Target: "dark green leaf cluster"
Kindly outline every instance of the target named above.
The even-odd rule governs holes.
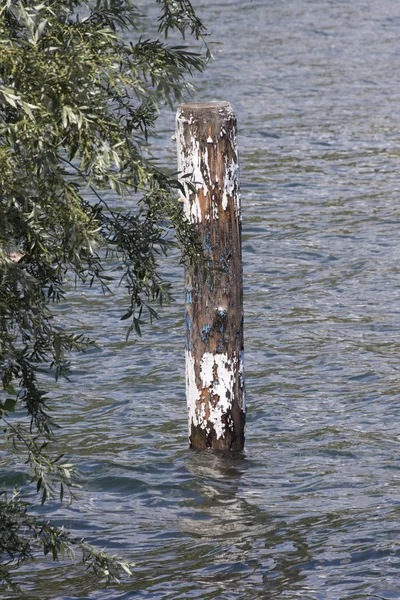
[[[181,248],[183,260],[192,260],[201,250],[176,198],[178,182],[153,166],[146,141],[155,128],[160,105],[180,101],[191,88],[185,77],[204,68],[207,56],[157,40],[139,38],[135,33],[141,15],[131,0],[4,0],[0,7],[0,379],[0,415],[9,447],[25,455],[43,502],[59,488],[61,497],[71,486],[72,466],[61,457],[53,459],[48,446],[55,428],[48,411],[46,392],[40,383],[40,370],[53,371],[56,378],[68,375],[70,352],[87,350],[93,341],[67,331],[55,318],[51,305],[64,300],[68,279],[107,288],[112,278],[127,287],[127,308],[122,317],[128,321],[128,334],[134,329],[139,335],[146,311],[151,320],[158,315],[151,302],[163,302],[169,295],[169,288],[159,273],[157,258],[167,252],[172,243],[171,229]],[[37,533],[35,521],[17,495],[8,500],[4,494],[0,510],[3,537],[0,553],[17,562],[31,556],[32,539],[57,557],[60,549],[57,540]],[[186,32],[201,42],[205,31],[189,0],[153,0],[160,10],[159,31],[166,35],[175,29],[184,37]],[[83,556],[98,572],[117,577],[107,558],[86,549]],[[27,419],[14,425],[14,410],[23,411]],[[104,197],[106,190],[120,201],[107,202]],[[9,583],[7,567],[2,567],[0,576]]]

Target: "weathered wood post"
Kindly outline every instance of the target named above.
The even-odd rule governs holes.
[[[186,295],[186,388],[189,418],[189,440],[191,447],[199,449],[210,447],[221,450],[242,450],[244,445],[245,407],[245,395],[243,361],[243,297],[241,251],[241,215],[235,116],[228,102],[185,103],[178,108],[176,131],[178,150],[178,168],[185,191],[184,204],[185,214],[195,226],[200,236],[209,267],[205,275],[203,269],[186,269],[185,277]]]

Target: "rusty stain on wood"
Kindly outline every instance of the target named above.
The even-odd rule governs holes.
[[[189,416],[189,438],[191,447],[227,450],[242,450],[244,445],[245,399],[243,364],[243,302],[241,248],[241,215],[235,116],[229,103],[224,102],[182,104],[178,109],[176,134],[178,147],[178,167],[185,192],[183,200],[185,214],[195,226],[201,238],[209,267],[206,277],[200,268],[196,276],[187,268],[185,275],[186,301],[186,381]]]

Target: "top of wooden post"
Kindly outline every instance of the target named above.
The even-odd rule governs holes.
[[[177,120],[190,121],[192,118],[199,122],[205,122],[211,119],[221,122],[234,118],[234,113],[231,104],[225,101],[211,101],[209,102],[190,102],[181,104],[178,109],[177,116]]]

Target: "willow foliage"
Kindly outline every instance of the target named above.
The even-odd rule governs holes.
[[[179,101],[188,89],[185,77],[204,68],[206,56],[156,40],[143,39],[136,33],[141,14],[130,0],[2,0],[0,7],[0,372],[0,417],[6,442],[28,462],[42,503],[51,495],[71,492],[72,465],[63,457],[53,455],[49,449],[54,427],[46,403],[46,392],[39,383],[38,370],[54,371],[56,378],[67,373],[70,351],[84,351],[92,342],[54,325],[51,306],[64,299],[66,279],[73,277],[85,284],[107,286],[112,263],[128,289],[126,318],[129,332],[133,329],[140,333],[142,313],[156,314],[149,302],[167,297],[168,287],[157,272],[157,254],[168,251],[166,230],[173,227],[185,260],[197,252],[196,241],[176,199],[177,182],[155,168],[143,150],[146,140],[155,127],[160,103]],[[107,579],[117,579],[120,568],[129,568],[34,516],[31,505],[18,494],[5,488],[0,493],[0,582],[12,587],[10,571],[40,548],[55,558],[73,553],[74,544],[81,548],[84,560]],[[151,0],[159,6],[159,34],[175,30],[201,40],[205,30],[188,0]],[[118,210],[104,200],[104,193],[111,190],[121,198]]]

